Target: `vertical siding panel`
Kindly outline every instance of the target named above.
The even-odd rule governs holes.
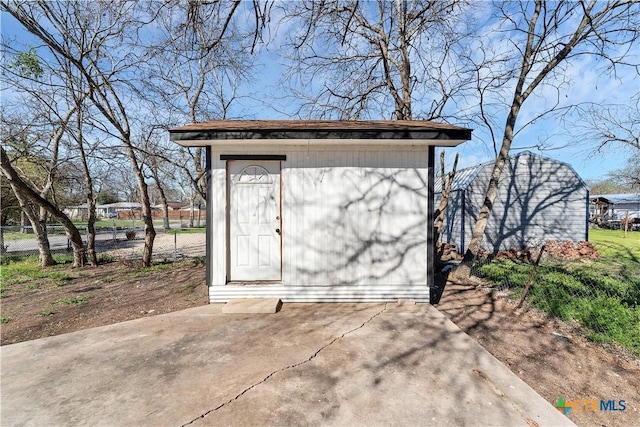
[[[299,178],[301,154],[299,151],[294,151],[291,156],[290,169],[288,175],[288,189],[289,199],[287,207],[288,222],[289,224],[287,232],[288,234],[287,240],[288,250],[288,258],[289,284],[294,285],[298,284],[299,280],[295,267],[299,261],[298,256],[298,248],[297,237],[301,231],[299,227],[300,206],[300,202],[299,198],[302,191],[303,181]]]
[[[210,164],[211,168],[210,175],[210,186],[208,194],[207,208],[211,210],[211,214],[212,224],[206,224],[207,227],[210,227],[210,239],[207,243],[210,249],[210,255],[211,259],[206,261],[210,264],[211,272],[211,282],[206,285],[210,287],[217,285],[219,264],[218,260],[219,256],[218,240],[219,204],[216,199],[216,193],[218,190],[218,163],[219,156],[214,150],[210,150]]]
[[[318,192],[321,187],[318,182],[319,176],[317,166],[319,152],[311,151],[309,157],[307,167],[305,168],[308,173],[308,183],[310,191],[306,193],[308,202],[305,206],[305,216],[307,219],[305,226],[306,231],[304,238],[306,246],[304,251],[310,258],[307,264],[311,271],[308,283],[313,284],[321,283],[322,279],[321,274],[321,253],[320,255],[321,246],[320,231],[318,222],[320,216],[319,209],[320,195]]]
[[[292,247],[292,257],[291,264],[293,284],[301,284],[301,278],[298,272],[297,267],[302,261],[299,255],[301,250],[299,246],[299,237],[303,231],[301,224],[303,212],[304,181],[302,176],[304,163],[304,152],[296,152],[295,168],[292,172],[291,186],[291,190],[293,194],[293,205],[294,211],[292,211],[292,232],[290,236],[290,240]]]
[[[318,267],[320,271],[319,280],[324,284],[330,283],[328,277],[328,271],[327,261],[328,253],[326,244],[328,231],[330,228],[326,215],[327,210],[326,199],[328,193],[326,172],[324,167],[328,155],[328,151],[317,151],[315,156],[316,182],[316,203],[314,219],[314,225],[316,237],[316,241],[314,245],[316,248]]]
[[[317,284],[321,282],[321,273],[320,268],[321,256],[320,252],[321,248],[320,231],[317,226],[318,221],[320,216],[318,211],[320,199],[318,191],[320,187],[318,182],[319,176],[317,168],[318,152],[312,150],[309,160],[308,170],[309,172],[310,197],[311,203],[307,210],[308,217],[307,228],[307,236],[311,237],[307,244],[307,250],[311,256],[311,262],[309,265],[311,268],[310,283]]]
[[[218,177],[217,179],[218,183],[217,187],[219,190],[216,199],[219,206],[219,215],[217,219],[218,229],[217,237],[218,243],[218,251],[217,255],[218,265],[218,284],[222,285],[226,285],[227,265],[227,258],[226,217],[227,196],[226,185],[226,162],[221,160],[218,155],[216,161],[218,168]]]
[[[293,181],[292,171],[295,164],[295,154],[290,151],[287,155],[287,160],[283,162],[282,174],[282,192],[283,196],[281,202],[283,242],[283,284],[288,285],[292,283],[291,271],[292,253],[292,245],[291,238],[293,231],[293,219],[292,215],[293,199],[291,186]]]
[[[346,173],[343,179],[343,183],[337,191],[340,205],[344,207],[341,219],[343,223],[342,229],[345,236],[349,236],[358,231],[357,227],[350,215],[357,215],[357,206],[351,205],[348,211],[346,209],[346,201],[352,202],[353,198],[358,196],[357,184],[353,181],[359,181],[360,177],[357,162],[357,156],[355,151],[348,151],[343,154],[346,167]],[[342,269],[344,277],[344,283],[348,283],[353,280],[354,272],[352,264],[345,264]],[[348,256],[352,255],[348,247],[345,247],[345,242],[340,242],[341,252]],[[357,188],[351,188],[350,198],[344,199],[343,189],[352,186]],[[347,261],[337,259],[338,263]]]
[[[356,155],[357,169],[360,177],[359,184],[359,190],[357,196],[359,198],[363,196],[365,191],[368,186],[368,178],[365,172],[365,164],[366,160],[364,151],[359,150],[354,154]],[[365,217],[366,215],[365,204],[359,201],[356,206],[357,208],[357,212],[355,220],[356,232],[356,236],[358,236],[359,241],[355,243],[354,247],[351,250],[355,252],[359,249],[359,245],[362,240],[365,230],[364,224],[366,220]],[[366,254],[362,254],[355,260],[354,271],[354,278],[360,278],[360,264],[365,255]]]
[[[402,156],[402,153],[396,153],[384,151],[379,149],[374,153],[371,172],[376,171],[385,181],[380,187],[379,196],[385,198],[388,192],[395,192],[396,188],[392,178],[394,173],[395,169],[390,168],[389,162],[393,157],[398,155]],[[381,218],[374,218],[380,222],[381,233],[377,233],[377,230],[369,230],[378,235],[384,241],[388,241],[396,228],[396,215],[390,212],[397,208],[396,204],[393,199],[395,193],[391,193],[391,197],[388,202],[390,206],[386,206],[382,199],[379,203],[381,206]],[[377,285],[382,285],[389,282],[389,278],[382,274],[386,275],[389,263],[395,261],[389,259],[392,249],[388,243],[384,243],[384,247],[378,248],[378,256],[384,258],[384,263],[380,264],[381,270],[375,275],[373,283]]]
[[[226,266],[226,175],[225,162],[220,160],[219,153],[212,151],[212,187],[211,202],[212,204],[214,224],[212,224],[212,237],[211,248],[212,264],[214,268],[212,275],[213,281],[212,286],[222,286],[225,284]]]
[[[309,205],[313,198],[311,198],[313,189],[311,182],[311,174],[309,170],[311,153],[307,149],[303,154],[302,180],[303,186],[301,197],[302,201],[301,218],[300,218],[302,226],[301,232],[295,237],[299,240],[300,249],[297,254],[302,258],[301,265],[308,267],[313,265],[311,251],[307,250],[307,242],[310,238],[309,234]],[[310,277],[308,272],[303,275],[305,276],[301,281],[305,284],[309,284]]]
[[[375,151],[363,151],[364,158],[363,167],[363,172],[368,178],[366,181],[366,186],[363,190],[367,192],[367,196],[364,201],[363,206],[364,215],[361,216],[361,224],[363,232],[362,236],[364,239],[374,241],[373,245],[364,251],[363,255],[359,264],[360,271],[359,278],[366,284],[376,284],[380,282],[380,264],[374,264],[374,257],[379,257],[384,245],[379,240],[380,234],[387,231],[379,229],[383,218],[380,214],[379,208],[381,208],[386,178],[385,171],[373,169],[377,160]],[[362,241],[360,247],[366,247]]]
[[[290,212],[289,205],[290,201],[289,180],[290,167],[292,160],[292,153],[287,153],[287,160],[281,162],[281,219],[282,241],[282,280],[283,284],[290,284],[290,273],[289,269],[290,263],[290,245],[289,241],[290,225]]]
[[[323,273],[322,283],[327,284],[332,282],[330,269],[329,259],[331,252],[329,245],[330,239],[330,230],[334,228],[329,216],[329,206],[330,202],[329,199],[333,186],[331,182],[331,168],[336,164],[332,162],[333,151],[323,151],[318,153],[318,159],[316,164],[322,180],[321,187],[321,194],[319,209],[318,228],[321,230],[318,244],[321,248],[321,269]]]
[[[415,156],[414,167],[421,172],[420,173],[422,179],[427,188],[424,189],[428,197],[429,188],[433,188],[434,183],[429,178],[428,166],[430,158],[428,149],[425,149],[421,156]],[[433,267],[433,271],[435,271],[435,265],[436,259],[429,259],[428,256],[429,252],[428,248],[424,248],[425,254],[423,258],[426,260],[424,268],[425,278],[425,284],[428,286],[435,286],[435,283],[429,283],[433,276],[428,276],[429,268],[429,263],[432,263]],[[429,240],[428,232],[433,225],[433,220],[431,224],[425,224],[424,234],[425,233],[427,245]],[[427,212],[429,204],[428,200],[424,200],[423,205],[427,213],[426,218],[429,219],[429,212]],[[432,179],[435,180],[435,171],[436,165],[434,157],[433,161],[434,165],[434,170]],[[435,157],[435,150],[433,150],[433,154]],[[435,203],[432,208],[435,209]]]
[[[344,262],[345,257],[338,259],[338,253],[342,253],[348,255],[344,250],[342,242],[336,238],[338,233],[345,234],[344,224],[346,219],[341,209],[343,201],[340,189],[347,185],[347,178],[349,174],[349,167],[351,166],[348,161],[349,152],[339,151],[336,154],[338,159],[337,162],[340,172],[336,175],[335,188],[333,194],[333,206],[338,210],[339,214],[335,219],[336,223],[335,230],[332,234],[334,238],[334,249],[330,259],[331,265],[336,266],[335,271],[338,283],[345,284],[348,278],[346,268],[340,264],[342,260]]]

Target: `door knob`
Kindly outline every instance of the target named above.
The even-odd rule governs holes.
[[[281,233],[280,229],[278,228],[275,230],[278,235],[282,234]]]

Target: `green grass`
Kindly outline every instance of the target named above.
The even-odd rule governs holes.
[[[39,315],[37,316],[46,317],[50,316],[56,313],[51,309],[49,308],[43,310],[37,314]]]
[[[161,264],[155,264],[148,267],[144,267],[140,268],[137,272],[133,274],[133,277],[142,277],[149,273],[156,271],[161,271],[169,269],[172,265],[167,263],[163,263]]]
[[[192,227],[194,228],[173,229],[167,231],[167,234],[204,234],[206,231],[206,227]]]
[[[54,260],[58,263],[57,267],[61,267],[65,264],[72,264],[74,259],[72,254],[53,254],[53,256]]]
[[[75,305],[77,306],[86,304],[93,296],[91,295],[80,295],[75,297],[69,298],[62,298],[56,301],[55,303],[59,305]]]
[[[576,320],[586,328],[589,338],[599,342],[615,342],[626,347],[636,354],[640,356],[640,233],[629,232],[627,238],[623,238],[623,232],[618,230],[590,230],[591,241],[597,248],[601,256],[600,260],[587,263],[579,262],[564,263],[560,262],[543,261],[538,270],[533,284],[527,296],[527,301],[551,316],[567,320]],[[474,268],[478,276],[483,277],[498,285],[508,285],[512,291],[514,298],[520,298],[532,267],[531,265],[505,260],[495,260],[490,263],[478,263]]]
[[[73,277],[66,273],[62,272],[51,272],[53,273],[49,273],[48,278],[52,279],[54,282],[55,286],[63,286],[67,284],[73,280]]]
[[[5,241],[10,241],[27,240],[36,238],[35,234],[31,233],[22,233],[18,231],[4,231],[3,237]],[[60,230],[62,231],[50,232],[48,234],[49,236],[56,235],[64,234],[64,230]]]
[[[41,286],[42,280],[47,279],[51,280],[55,286],[63,286],[75,279],[68,272],[60,271],[60,265],[44,268],[40,267],[37,256],[26,256],[24,257],[12,257],[3,258],[0,268],[0,297],[2,297],[11,286],[26,283],[31,283],[26,287],[29,289],[36,289]],[[65,263],[65,256],[54,256],[57,262],[61,263]]]
[[[3,316],[0,316],[0,323],[4,324],[9,323],[11,319]]]

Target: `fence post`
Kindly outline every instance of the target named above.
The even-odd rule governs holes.
[[[174,262],[177,262],[177,232],[174,231]]]
[[[529,290],[531,286],[537,269],[543,252],[545,249],[545,245],[542,245],[531,272],[521,298],[519,302],[516,307],[516,309],[521,308]]]

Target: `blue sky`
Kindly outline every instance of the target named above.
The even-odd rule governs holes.
[[[519,134],[514,141],[514,147],[526,147],[530,150],[570,164],[584,180],[596,180],[604,178],[609,172],[623,167],[630,153],[618,147],[593,155],[592,145],[569,135],[569,132],[556,116],[537,121]],[[568,104],[580,102],[591,102],[596,104],[615,103],[630,103],[630,96],[639,91],[640,84],[637,74],[632,70],[621,69],[616,80],[601,73],[595,59],[584,57],[566,68],[565,75],[569,83],[562,88],[560,95],[561,102]],[[232,112],[234,118],[267,119],[284,119],[291,110],[291,106],[288,102],[277,98],[281,93],[278,83],[284,71],[283,60],[274,48],[261,48],[255,63],[260,64],[255,73],[255,80],[240,90],[246,96],[239,100]],[[469,126],[474,128],[473,140],[465,143],[454,149],[447,149],[448,160],[452,160],[456,151],[460,153],[459,169],[479,163],[492,160],[493,150],[489,144],[488,132],[483,127]],[[523,123],[539,111],[543,111],[554,101],[556,94],[548,88],[540,87],[536,95],[526,100],[518,122]],[[3,37],[18,35],[28,46],[29,37],[13,19],[2,13],[1,25]],[[535,147],[541,140],[553,149],[539,151]],[[8,96],[6,91],[1,98]]]
[[[610,172],[623,167],[630,153],[619,146],[615,146],[603,153],[593,153],[594,145],[570,135],[566,126],[556,117],[549,117],[537,121],[525,129],[515,138],[512,151],[517,152],[519,147],[570,164],[584,180],[598,180],[603,178]],[[631,104],[630,96],[639,89],[639,81],[633,70],[621,70],[617,79],[603,80],[601,76],[591,71],[595,68],[594,60],[580,62],[567,70],[572,73],[570,86],[564,88],[566,102],[590,102],[598,104],[614,103]],[[241,112],[246,118],[257,119],[281,119],[287,117],[281,113],[291,110],[284,103],[276,104],[270,108],[273,93],[278,91],[278,80],[285,71],[276,53],[268,52],[258,62],[262,64],[258,73],[259,84],[262,88],[256,93],[253,88],[247,91],[256,97],[270,102],[258,102],[248,98],[240,101],[242,105]],[[473,139],[453,149],[447,149],[447,159],[451,162],[456,152],[460,153],[459,168],[467,167],[493,160],[493,148],[488,142],[490,138],[487,130],[483,127],[470,125],[473,129]],[[528,99],[524,106],[518,123],[524,123],[531,116],[547,107],[550,101],[539,95]],[[541,142],[549,147],[540,151],[534,147]]]

